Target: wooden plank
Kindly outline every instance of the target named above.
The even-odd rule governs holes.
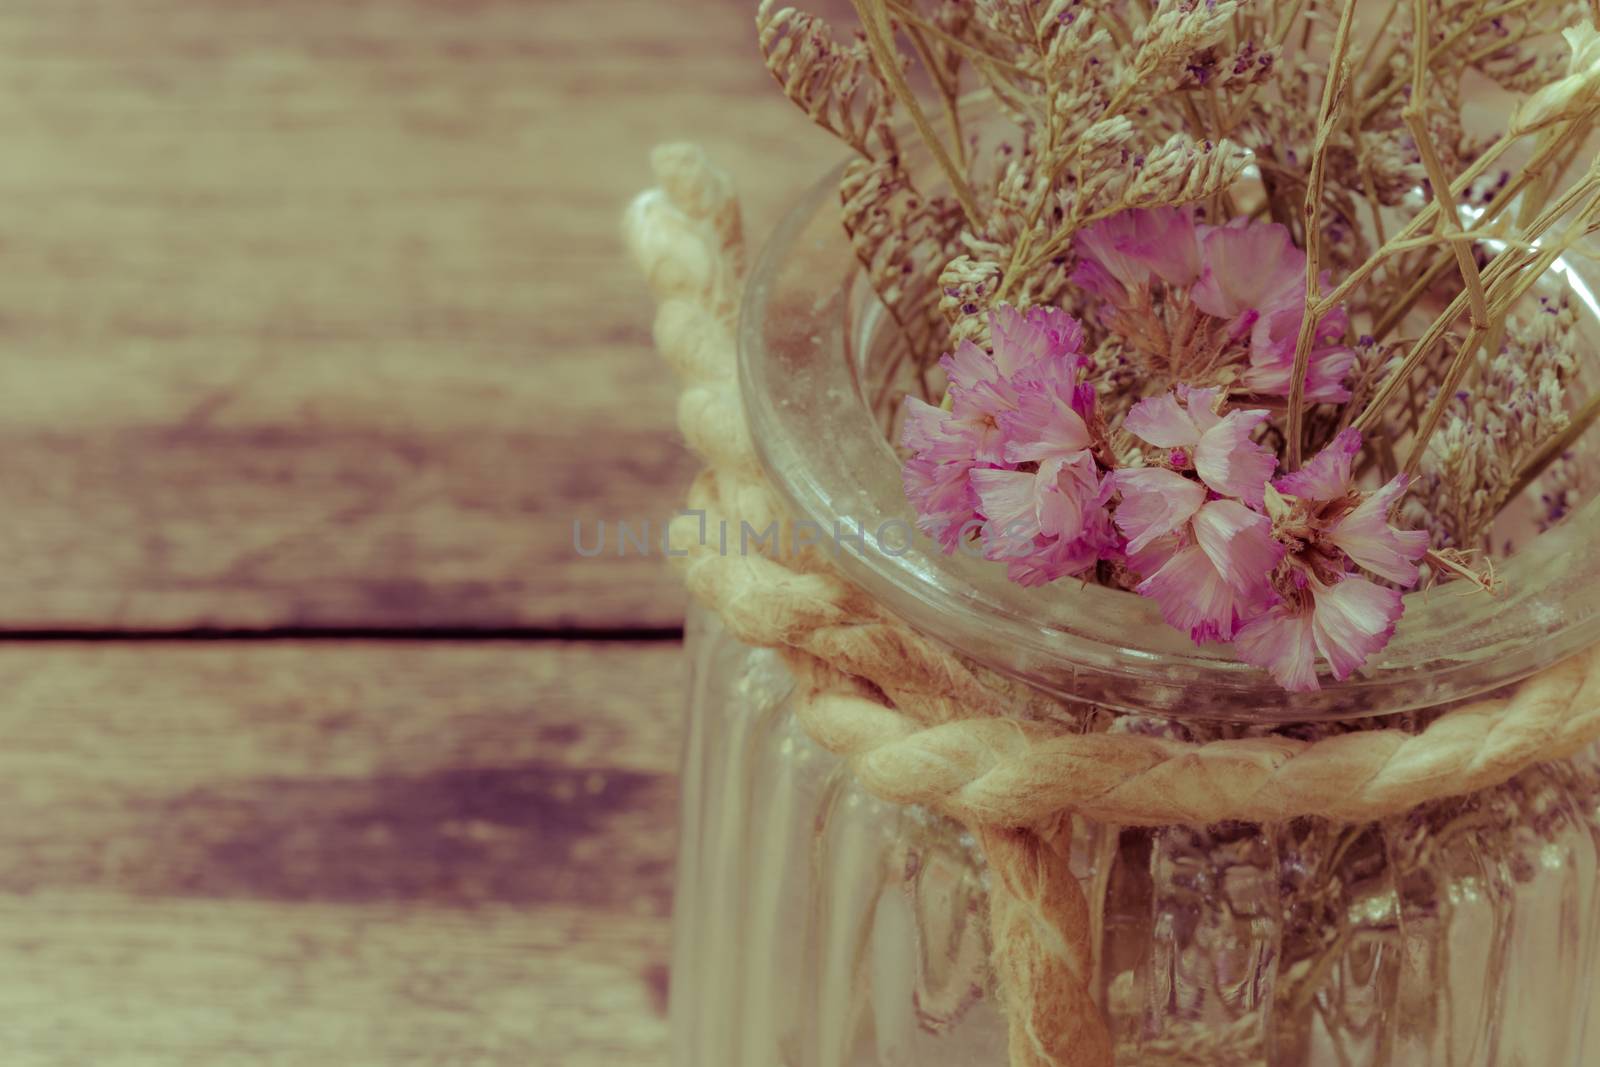
[[[659,1060],[664,1055],[666,962],[683,664],[675,644],[339,643],[0,645],[0,736],[0,957],[0,1059],[20,1067],[239,1065],[592,1065]]]
[[[0,900],[0,950],[9,965],[0,985],[0,1044],[8,1067],[526,1067],[595,1067],[665,1062],[665,924],[652,917],[553,908],[529,912],[502,906],[465,911],[390,905],[285,904],[250,901],[178,901],[51,893]]]
[[[617,222],[625,201],[648,183],[647,150],[660,139],[698,139],[742,179],[758,235],[802,184],[838,154],[772,87],[754,52],[750,2],[699,0],[691,10],[647,0],[567,0],[379,1],[33,0],[0,7],[0,264],[0,397],[0,554],[0,628],[367,626],[611,627],[675,625],[683,597],[658,557],[576,561],[572,522],[670,516],[694,468],[672,429],[675,388],[649,346],[650,301],[621,248]]]

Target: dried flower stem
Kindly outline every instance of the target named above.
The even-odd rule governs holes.
[[[922,109],[902,72],[894,44],[892,30],[884,0],[851,0],[862,23],[867,41],[879,68],[943,171],[954,195],[971,225],[979,226],[982,216],[972,190]]]
[[[1430,549],[1423,559],[1437,571],[1446,571],[1465,580],[1476,587],[1477,591],[1498,597],[1505,583],[1495,575],[1492,561],[1486,561],[1485,568],[1482,572],[1468,565],[1463,554],[1458,550],[1435,551]]]
[[[1354,291],[1368,280],[1385,261],[1423,230],[1436,224],[1440,204],[1434,199],[1400,230],[1363,262],[1322,299],[1319,311],[1322,315],[1347,300]],[[1508,206],[1514,196],[1532,180],[1531,176],[1547,165],[1559,149],[1559,144],[1551,144],[1538,152],[1475,222],[1474,229],[1483,228]],[[1462,195],[1491,168],[1522,135],[1505,133],[1483,152],[1450,186],[1453,197]],[[1572,118],[1568,131],[1573,136],[1591,129],[1595,116],[1600,113],[1600,105],[1592,105]]]
[[[1486,11],[1478,12],[1475,17],[1463,19],[1460,24],[1435,47],[1427,51],[1423,69],[1430,69],[1483,23],[1503,16],[1541,0],[1510,0]],[[1403,88],[1406,82],[1387,78],[1366,88],[1370,98],[1361,111],[1361,122],[1367,123],[1392,100],[1393,96]],[[1483,55],[1491,54],[1512,44],[1515,40],[1497,39]],[[1430,37],[1425,31],[1413,35],[1420,58],[1424,44]],[[1467,66],[1484,56],[1473,53],[1459,66]]]
[[[1051,191],[1068,169],[1077,167],[1081,157],[1081,142],[1076,151],[1064,154],[1059,164],[1048,173],[1031,205],[1019,238],[1012,250],[1010,261],[1003,274],[998,299],[1009,297],[1012,286],[1035,267],[1042,257],[1038,254],[1029,259],[1031,239],[1043,210],[1051,198]],[[1132,89],[1132,82],[1124,85],[1105,110],[1104,114],[1115,114],[1125,101]],[[1089,220],[1075,219],[1069,222],[1057,239],[1064,240],[1079,225]],[[1051,146],[1054,150],[1054,131],[1052,127]],[[1054,239],[1046,245],[1055,244]]]
[[[969,61],[976,65],[1002,71],[1020,79],[1038,81],[1038,75],[1018,65],[976,47],[969,42],[951,34],[935,23],[927,19],[908,4],[897,0],[888,0],[891,14],[908,27],[914,27],[926,35],[937,38],[943,43],[963,53]]]
[[[1455,238],[1451,243],[1467,293],[1472,322],[1475,327],[1486,329],[1489,323],[1488,310],[1478,269],[1472,255],[1470,243],[1462,232],[1458,210],[1450,188],[1450,182],[1438,158],[1437,151],[1427,127],[1424,101],[1426,96],[1426,63],[1420,45],[1416,50],[1411,98],[1403,110],[1402,118],[1412,134],[1430,181],[1433,198],[1440,208],[1438,229]],[[1427,39],[1427,15],[1426,0],[1413,0],[1415,38],[1420,42]]]
[[[1540,152],[1505,185],[1467,230],[1473,232],[1487,230],[1531,182],[1534,175],[1542,171],[1558,153],[1570,147],[1579,147],[1589,131],[1589,116],[1583,116],[1570,124],[1557,140]],[[1448,251],[1440,254],[1407,290],[1377,317],[1371,332],[1375,339],[1383,340],[1409,312],[1421,295],[1430,289],[1452,262],[1452,254]],[[1391,253],[1404,249],[1403,233],[1387,251]],[[1452,187],[1458,191],[1463,187],[1459,179]]]
[[[1365,432],[1375,427],[1381,418],[1383,410],[1401,387],[1411,387],[1413,373],[1426,362],[1434,348],[1466,309],[1468,299],[1464,291],[1457,295],[1433,321],[1427,330],[1414,344],[1399,369],[1385,381],[1360,414],[1350,423],[1354,428]],[[1532,253],[1519,247],[1503,251],[1490,265],[1484,276],[1492,292],[1497,291],[1497,284],[1507,275],[1526,265],[1533,257]],[[1537,279],[1539,271],[1530,273],[1528,284]]]
[[[1426,452],[1427,444],[1459,384],[1460,379],[1487,332],[1486,327],[1474,323],[1454,356],[1420,427],[1402,470],[1409,476],[1414,473]]]
[[[1490,291],[1491,319],[1497,314],[1503,316],[1513,302],[1525,292],[1576,237],[1600,198],[1592,195],[1600,178],[1592,169],[1589,179],[1570,190],[1556,204],[1549,207],[1525,232],[1526,245],[1508,248],[1495,258],[1482,277]],[[1430,357],[1434,347],[1467,307],[1468,296],[1464,291],[1457,295],[1417,341],[1396,373],[1390,376],[1351,425],[1364,432],[1377,426],[1385,407],[1402,386],[1409,386],[1412,374]],[[1585,195],[1591,195],[1590,203],[1571,224],[1564,239],[1554,249],[1541,249],[1536,256],[1531,243]],[[1440,411],[1454,388],[1453,383],[1447,392],[1442,386],[1434,407]],[[1534,269],[1525,271],[1516,279],[1510,278],[1532,262]],[[1414,463],[1408,462],[1407,469],[1414,469]]]
[[[1497,290],[1491,315],[1496,319],[1502,319],[1512,306],[1584,231],[1594,210],[1600,206],[1600,194],[1596,194],[1573,221],[1553,247],[1543,248],[1526,270],[1505,279],[1507,290],[1503,292]],[[1488,330],[1474,323],[1466,342],[1458,350],[1418,431],[1404,469],[1409,474],[1416,470],[1427,448],[1429,441],[1464,374],[1477,344]]]
[[[1306,246],[1306,312],[1302,317],[1295,352],[1288,403],[1287,436],[1287,466],[1291,471],[1300,467],[1303,434],[1304,396],[1311,349],[1320,319],[1319,267],[1321,226],[1319,222],[1328,142],[1334,130],[1337,106],[1342,97],[1349,73],[1347,61],[1351,29],[1358,0],[1346,0],[1329,60],[1328,73],[1324,82],[1310,172],[1302,211]]]
[[[966,163],[965,152],[959,108],[959,78],[953,84],[940,67],[923,31],[917,25],[907,24],[907,35],[920,60],[937,89],[950,131],[951,142],[957,166],[964,169]]]

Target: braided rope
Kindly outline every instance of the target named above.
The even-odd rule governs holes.
[[[1357,731],[1312,742],[1277,735],[1197,744],[1128,734],[1074,734],[1058,726],[997,718],[973,719],[924,726],[857,694],[815,685],[800,692],[797,713],[818,741],[849,759],[857,777],[870,792],[896,803],[926,805],[972,825],[1030,825],[1065,809],[1092,819],[1126,825],[1202,825],[1229,820],[1268,822],[1312,814],[1343,822],[1366,822],[1401,813],[1429,800],[1470,793],[1502,784],[1534,762],[1570,756],[1600,737],[1600,657],[1591,651],[1563,662],[1528,680],[1508,696],[1483,699],[1450,710],[1417,735],[1398,730]]]
[[[993,875],[990,903],[994,966],[1009,1021],[1012,1067],[1110,1067],[1110,1035],[1092,1000],[1089,906],[1065,855],[1071,815],[1126,825],[1202,825],[1230,819],[1266,823],[1311,814],[1354,823],[1396,814],[1424,802],[1499,785],[1534,762],[1568,756],[1600,737],[1600,649],[1580,654],[1496,696],[1454,707],[1416,735],[1395,729],[1360,731],[1313,741],[1277,736],[1197,743],[1091,730],[1084,716],[923,638],[833,572],[817,551],[758,541],[756,553],[723,550],[722,530],[764,529],[782,513],[756,459],[737,390],[734,327],[744,262],[738,208],[729,181],[692,146],[657,148],[652,160],[660,187],[641,195],[626,213],[625,234],[657,297],[656,344],[686,382],[677,415],[686,440],[709,464],[690,491],[689,507],[704,514],[677,519],[670,534],[689,588],[745,643],[782,649],[797,678],[796,714],[817,742],[848,759],[864,787],[886,801],[927,805],[968,824],[981,840]]]

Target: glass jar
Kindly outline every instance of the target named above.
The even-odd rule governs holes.
[[[1502,786],[1361,826],[1304,818],[1278,823],[1132,829],[1077,820],[1071,862],[1092,907],[1095,995],[1113,1030],[1118,1064],[1301,1067],[1580,1065],[1600,1064],[1600,1032],[1588,1033],[1600,948],[1600,752],[1530,767]],[[793,516],[817,524],[842,573],[923,633],[1045,695],[1126,712],[1119,727],[1200,740],[1286,721],[1336,733],[1346,721],[1377,715],[1418,718],[1505,686],[1590,646],[1600,637],[1600,501],[1590,500],[1564,524],[1526,539],[1500,569],[1509,591],[1498,598],[1412,593],[1397,638],[1359,674],[1311,693],[1286,694],[1266,676],[1167,628],[1148,599],[1071,581],[1031,590],[1006,582],[1002,568],[906,536],[912,517],[900,491],[899,463],[866,399],[876,391],[879,307],[855,274],[832,207],[837,177],[829,177],[780,226],[747,285],[740,336],[741,390],[765,473]],[[793,682],[777,653],[741,646],[712,615],[693,614],[687,639],[693,664],[671,998],[674,1067],[935,1067],[1007,1064],[1006,1026],[995,1003],[987,937],[986,872],[972,835],[936,814],[872,800],[839,761],[808,740],[791,713]],[[1547,285],[1581,289],[1576,273],[1562,264]]]

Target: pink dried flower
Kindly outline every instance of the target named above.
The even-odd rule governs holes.
[[[1284,548],[1272,539],[1269,519],[1234,500],[1213,500],[1195,510],[1184,529],[1170,536],[1170,555],[1155,573],[1138,585],[1137,591],[1156,600],[1168,624],[1188,632],[1196,643],[1232,640],[1242,622],[1266,608],[1270,592],[1267,579],[1282,558]]]
[[[1159,282],[1181,289],[1194,284],[1201,276],[1201,261],[1196,229],[1191,212],[1179,207],[1128,210],[1087,226],[1074,235],[1080,257],[1072,275],[1072,282],[1114,304],[1124,302],[1130,291]]]
[[[1129,553],[1141,553],[1155,541],[1177,531],[1189,521],[1205,502],[1206,490],[1204,485],[1175,471],[1160,467],[1122,469],[1115,472],[1113,478],[1122,498],[1115,515],[1116,524],[1129,539],[1126,548]]]
[[[1397,476],[1375,492],[1362,492],[1352,486],[1352,463],[1361,446],[1361,433],[1347,428],[1300,470],[1276,479],[1266,499],[1275,538],[1285,546],[1285,557],[1272,579],[1278,602],[1266,613],[1241,628],[1234,640],[1241,659],[1269,670],[1280,683],[1293,691],[1318,689],[1314,665],[1318,654],[1328,662],[1334,678],[1343,679],[1388,643],[1404,607],[1399,590],[1381,586],[1353,571],[1358,566],[1406,588],[1418,581],[1418,562],[1429,548],[1427,532],[1399,530],[1389,524],[1387,516],[1406,489],[1406,476]]]
[[[1117,526],[1128,538],[1129,567],[1146,577],[1136,591],[1157,600],[1167,621],[1199,642],[1231,639],[1244,618],[1265,608],[1271,592],[1266,580],[1282,558],[1284,548],[1272,539],[1269,519],[1246,504],[1260,504],[1277,460],[1249,436],[1266,416],[1265,411],[1235,411],[1219,416],[1220,391],[1180,386],[1176,392],[1142,400],[1126,416],[1124,428],[1152,445],[1168,450],[1163,458],[1168,466],[1118,470],[1113,477],[1122,499],[1114,515]]]
[[[1305,292],[1305,254],[1294,246],[1287,229],[1277,223],[1262,223],[1244,217],[1221,227],[1208,227],[1202,242],[1203,274],[1190,292],[1198,308],[1216,317],[1235,320],[1253,313],[1264,316],[1303,304]]]
[[[1305,308],[1306,258],[1282,225],[1241,218],[1220,227],[1195,223],[1189,210],[1171,207],[1125,211],[1084,228],[1075,237],[1079,259],[1071,277],[1074,283],[1106,301],[1101,320],[1137,350],[1154,359],[1170,379],[1181,378],[1195,384],[1226,384],[1235,392],[1282,396],[1290,391],[1294,353]],[[1341,343],[1348,324],[1343,309],[1334,309],[1319,321],[1307,371],[1306,397],[1315,403],[1349,400],[1344,383],[1356,356]]]
[[[1208,314],[1228,321],[1237,336],[1249,335],[1249,365],[1241,377],[1242,385],[1259,394],[1287,396],[1290,390],[1295,348],[1305,309],[1306,254],[1294,245],[1286,227],[1240,218],[1223,227],[1208,229],[1200,244],[1205,273],[1190,292],[1195,305]],[[1338,308],[1319,321],[1309,362],[1305,396],[1312,401],[1342,402],[1351,396],[1342,383],[1355,360],[1355,352],[1339,343],[1347,329],[1347,316]]]
[[[1264,395],[1288,396],[1291,386],[1295,349],[1304,312],[1300,306],[1258,319],[1252,326],[1250,364],[1240,380],[1247,388]],[[1355,350],[1341,343],[1347,328],[1347,317],[1342,309],[1334,309],[1319,321],[1310,351],[1304,395],[1308,401],[1337,403],[1349,400],[1351,395],[1344,382],[1356,360]]]
[[[1075,382],[1076,373],[1069,379],[1027,381],[1022,384],[1015,408],[1001,416],[1000,420],[1006,441],[1004,456],[1009,463],[1037,462],[1073,456],[1092,446],[1092,437],[1089,422],[1093,415],[1095,395],[1091,384]]]
[[[1233,641],[1240,660],[1267,669],[1278,683],[1290,691],[1313,691],[1319,688],[1314,659],[1319,653],[1329,662],[1334,678],[1341,680],[1388,644],[1403,609],[1400,592],[1350,574],[1329,585],[1308,582],[1305,598],[1281,602],[1240,629]]]
[[[1236,497],[1253,506],[1261,506],[1265,484],[1276,466],[1276,459],[1269,450],[1251,440],[1251,434],[1269,416],[1266,410],[1235,410],[1223,416],[1216,413],[1221,400],[1220,389],[1179,386],[1177,391],[1142,400],[1130,410],[1124,421],[1124,429],[1156,447],[1169,449],[1168,462],[1178,468],[1192,467],[1201,480],[1218,495]]]
[[[985,558],[1008,563],[1008,577],[1024,585],[1042,584],[1081,571],[1096,562],[1112,544],[1105,506],[1111,491],[1087,450],[1070,459],[1048,459],[1034,472],[991,469],[973,470],[971,479],[986,519],[981,531]]]
[[[1352,487],[1352,464],[1362,442],[1361,433],[1353,428],[1343,431],[1300,470],[1280,477],[1273,484],[1281,526],[1288,537],[1312,544],[1333,546],[1356,565],[1407,588],[1419,579],[1417,563],[1427,551],[1429,538],[1425,530],[1401,530],[1390,525],[1387,516],[1405,492],[1409,479],[1402,473],[1374,492],[1362,492]]]
[[[940,360],[948,379],[951,404],[947,413],[918,401],[908,403],[905,445],[919,451],[918,443],[933,442],[927,453],[949,458],[969,454],[976,462],[998,464],[1004,461],[1005,436],[1000,419],[1016,409],[1022,392],[1062,372],[1069,363],[1074,382],[1082,345],[1082,329],[1070,315],[1055,309],[1033,308],[1025,316],[1009,306],[1002,306],[990,315],[993,354],[967,340]],[[932,428],[937,421],[941,431]]]
[[[1035,365],[1061,361],[1064,357],[1081,353],[1084,337],[1081,325],[1073,316],[1057,308],[1039,307],[1030,308],[1024,313],[1009,305],[1001,305],[991,313],[990,321],[996,364],[1005,376],[1016,377]]]
[[[992,354],[967,341],[941,360],[949,381],[949,410],[906,398],[902,442],[913,454],[902,470],[906,493],[918,513],[918,526],[951,552],[976,533],[981,537],[985,557],[1007,562],[1010,577],[1024,584],[1037,584],[1085,570],[1116,545],[1105,504],[1111,491],[1092,452],[1095,441],[1094,390],[1080,380],[1082,331],[1070,314],[1040,307],[1023,314],[1003,306],[991,315]]]
[[[914,455],[903,465],[902,476],[904,490],[917,515],[917,528],[937,541],[946,553],[954,552],[964,537],[981,523],[976,508],[977,498],[971,487],[970,477],[973,466],[972,460],[941,460],[925,455]]]

